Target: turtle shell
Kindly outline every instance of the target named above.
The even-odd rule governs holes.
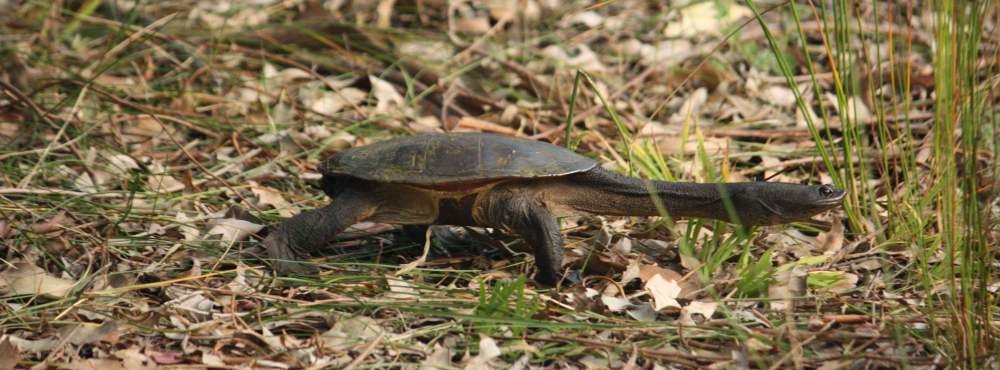
[[[468,183],[480,183],[503,179],[553,177],[588,171],[598,165],[596,161],[559,146],[537,141],[496,134],[480,133],[449,133],[420,135],[391,139],[339,152],[320,165],[320,171],[327,176],[347,176],[387,183],[399,183],[428,186],[444,186]]]

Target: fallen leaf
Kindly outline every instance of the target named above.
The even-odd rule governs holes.
[[[777,85],[772,85],[763,89],[760,93],[760,98],[766,103],[781,107],[790,108],[794,106],[796,102],[796,97],[793,91],[788,87]]]
[[[633,318],[639,321],[646,322],[651,322],[656,321],[657,317],[657,313],[652,306],[646,304],[641,305],[636,305],[631,309],[627,310],[628,315]]]
[[[107,321],[98,326],[91,324],[84,325],[82,324],[63,327],[60,331],[63,335],[65,342],[77,345],[92,343],[105,340],[116,341],[118,332],[120,327],[115,321]]]
[[[660,267],[656,265],[645,265],[639,268],[639,277],[643,282],[647,282],[657,275],[661,275],[666,280],[680,281],[683,277],[682,275],[672,270]]]
[[[489,31],[490,26],[488,17],[480,16],[481,17],[464,18],[458,19],[453,22],[452,31],[469,34],[483,34]]]
[[[629,263],[622,275],[620,283],[623,286],[629,284],[633,279],[640,278],[641,272],[640,262],[636,259],[632,259]]]
[[[664,34],[670,38],[691,38],[706,35],[718,36],[729,25],[733,24],[741,18],[754,16],[752,12],[746,7],[734,4],[727,4],[725,13],[720,12],[719,5],[714,2],[702,2],[683,7],[680,9],[681,19],[668,23],[664,30]]]
[[[390,112],[390,108],[403,106],[405,102],[404,98],[400,95],[392,84],[375,76],[368,76],[372,86],[372,93],[377,102],[374,111],[377,114],[384,114]]]
[[[11,335],[6,337],[10,342],[22,352],[35,353],[35,354],[39,353],[48,352],[54,349],[61,341],[56,338],[46,338],[35,340],[27,340]]]
[[[842,222],[840,222],[839,218],[834,218],[830,231],[820,233],[816,238],[823,255],[830,256],[834,255],[841,251],[843,247],[844,237],[844,227]],[[836,263],[836,260],[831,261]]]
[[[333,115],[343,110],[347,107],[351,107],[362,103],[369,95],[360,89],[350,87],[346,87],[334,92],[322,90],[318,90],[309,92],[303,92],[300,96],[300,101],[311,110],[317,113],[325,115]]]
[[[212,220],[208,223],[214,226],[208,231],[207,235],[221,235],[220,240],[226,243],[231,243],[245,239],[251,235],[261,230],[264,226],[247,221],[231,218],[218,219]]]
[[[387,331],[373,319],[366,316],[350,316],[341,319],[336,322],[331,329],[321,335],[320,340],[324,348],[332,350],[339,350],[360,343],[370,342]]]
[[[202,352],[202,364],[207,365],[213,367],[229,367],[220,356],[210,353],[206,352]]]
[[[146,364],[152,363],[146,355],[141,352],[142,348],[140,347],[132,347],[113,352],[115,356],[121,359],[126,368],[131,369],[142,369],[149,368]]]
[[[659,311],[664,308],[671,307],[682,308],[676,298],[680,295],[681,289],[676,280],[667,280],[660,274],[656,274],[645,283],[645,288],[654,299],[654,310]]]
[[[168,174],[166,168],[158,161],[154,161],[150,166],[151,175],[148,180],[148,187],[151,192],[156,193],[167,193],[176,192],[185,189],[185,184]]]
[[[794,302],[792,298],[802,297],[806,294],[807,280],[807,273],[803,266],[795,265],[789,269],[777,271],[774,277],[777,283],[768,287],[768,296],[774,300],[769,303],[772,309],[778,311],[792,308]]]
[[[435,343],[435,348],[431,355],[421,362],[419,370],[435,370],[439,369],[452,368],[453,366],[451,362],[451,352],[449,348]]]
[[[166,365],[177,364],[181,362],[184,358],[184,354],[180,352],[172,351],[168,352],[153,352],[150,356],[157,364]]]
[[[132,368],[126,367],[120,360],[110,359],[76,359],[67,364],[60,364],[59,368],[74,370],[93,370],[97,369],[104,370],[127,370]]]
[[[20,360],[20,354],[17,348],[11,342],[9,338],[4,338],[0,343],[0,370],[5,370],[14,369]]]
[[[260,185],[256,182],[250,181],[249,184],[253,193],[258,197],[259,204],[269,205],[275,208],[282,217],[292,217],[295,213],[290,203],[286,200],[284,198],[278,190],[268,187]]]
[[[808,273],[807,281],[808,286],[818,291],[840,294],[856,287],[859,278],[856,274],[840,271],[812,271]]]
[[[602,304],[603,302],[610,312],[620,312],[625,310],[633,306],[633,305],[628,299],[610,296],[602,295],[601,298]]]
[[[4,292],[5,296],[22,295],[40,295],[57,299],[67,296],[74,286],[75,282],[50,275],[43,269],[31,263],[22,261],[14,264],[14,267],[0,273],[0,291]]]
[[[0,123],[0,136],[6,136],[4,137],[14,138],[17,134],[20,126],[12,123]]]
[[[418,289],[410,282],[397,277],[390,276],[386,276],[387,281],[390,289],[390,292],[386,294],[386,298],[401,299],[410,299],[419,298]]]
[[[698,323],[694,319],[695,314],[701,315],[706,320],[710,319],[718,307],[718,302],[692,301],[691,303],[681,309],[681,313],[680,320],[683,325],[694,325]]]
[[[479,353],[471,359],[464,369],[469,370],[490,370],[496,368],[495,366],[490,366],[489,362],[495,358],[500,356],[502,353],[495,340],[487,336],[481,336],[479,343]]]
[[[183,211],[178,211],[175,216],[175,223],[177,224],[178,228],[183,236],[185,241],[191,241],[198,240],[200,233],[198,229],[192,226],[193,222],[198,220],[198,218],[194,218],[188,217]]]
[[[562,63],[570,67],[579,68],[589,72],[599,73],[608,69],[600,60],[597,54],[590,49],[586,44],[580,44],[575,47],[573,56],[561,47],[556,45],[551,45],[542,50],[542,54],[548,58]],[[606,98],[608,94],[601,92]]]
[[[127,176],[132,171],[140,168],[135,159],[128,155],[109,151],[101,151],[101,158],[104,158],[107,162],[106,168],[108,172],[115,176],[122,177]]]
[[[74,220],[70,217],[69,217],[65,211],[61,211],[52,218],[45,222],[33,225],[32,227],[32,231],[37,234],[45,234],[57,231],[61,231],[65,228],[70,227],[76,224]]]

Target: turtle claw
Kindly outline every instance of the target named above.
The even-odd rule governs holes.
[[[312,265],[302,262],[309,257],[296,252],[289,243],[286,233],[279,227],[262,241],[272,261],[272,266],[276,273],[280,275],[289,275],[293,274],[302,275],[314,275],[318,273],[319,269]]]

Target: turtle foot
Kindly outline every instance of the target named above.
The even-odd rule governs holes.
[[[310,256],[301,253],[297,253],[291,245],[285,232],[280,227],[269,235],[262,241],[272,261],[272,266],[276,273],[280,275],[316,275],[320,270],[315,266],[302,262]]]

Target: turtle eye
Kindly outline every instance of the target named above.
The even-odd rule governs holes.
[[[833,195],[834,191],[831,186],[827,185],[824,185],[819,187],[819,192],[821,196],[825,197],[829,197]]]

